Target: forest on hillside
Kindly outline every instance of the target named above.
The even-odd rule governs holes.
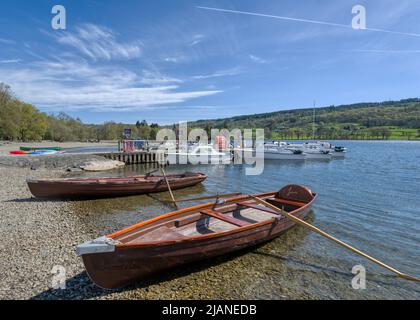
[[[260,114],[241,116],[225,119],[201,120],[188,124],[192,127],[199,127],[208,130],[212,128],[242,129],[247,128],[263,128],[267,139],[311,139],[315,133],[315,139],[420,139],[420,99],[415,98],[396,101],[390,101],[378,103],[361,103],[349,105],[332,106],[315,109],[315,118],[313,109],[299,109]]]
[[[209,134],[212,128],[220,129],[225,128],[231,130],[235,128],[244,129],[263,128],[267,139],[364,139],[401,139],[405,140],[420,139],[420,99],[415,98],[396,101],[390,101],[378,103],[365,103],[317,108],[315,114],[315,123],[313,109],[299,109],[260,114],[239,116],[227,119],[201,120],[188,123],[189,129],[198,128],[204,128]],[[123,130],[129,127],[132,131],[132,137],[154,140],[160,128],[158,124],[148,124],[145,120],[130,124],[117,123],[112,121],[99,125],[85,124],[79,119],[71,117],[63,112],[56,114],[45,114],[32,105],[24,102],[15,97],[10,87],[0,82],[0,140],[38,141],[43,140],[61,141],[114,140],[122,138]]]

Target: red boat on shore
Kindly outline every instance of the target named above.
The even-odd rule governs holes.
[[[252,196],[247,195],[227,199],[222,204],[218,201],[199,205],[165,214],[140,223],[106,236],[82,244],[77,247],[77,254],[82,257],[87,273],[94,283],[100,287],[108,289],[114,289],[122,287],[155,273],[189,263],[210,258],[262,243],[280,235],[295,225],[295,222],[282,215],[277,211],[259,204]],[[270,192],[254,195],[298,218],[303,219],[308,213],[316,198],[316,194],[304,186],[294,185],[289,185],[276,192]]]
[[[27,183],[31,192],[35,197],[46,198],[93,198],[110,197],[127,196],[167,191],[168,187],[164,176],[158,175],[146,175],[142,176],[120,177],[102,177],[78,179],[54,179],[34,180],[28,179]],[[208,177],[202,173],[188,173],[174,174],[166,176],[172,190],[183,188],[195,185],[204,181]]]

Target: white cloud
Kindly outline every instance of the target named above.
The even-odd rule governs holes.
[[[0,63],[5,64],[10,64],[17,63],[21,61],[20,59],[12,59],[8,60],[0,60]]]
[[[131,62],[129,67],[125,60],[141,57],[142,53],[140,42],[124,42],[118,34],[111,29],[91,24],[84,24],[76,27],[74,32],[46,33],[57,41],[58,45],[53,51],[40,52],[32,49],[30,45],[25,45],[25,52],[35,59],[32,63],[21,63],[17,60],[0,60],[0,79],[12,86],[13,90],[19,98],[35,105],[44,111],[61,111],[84,110],[108,112],[133,111],[170,108],[181,103],[189,103],[194,99],[213,95],[224,92],[215,88],[191,89],[186,89],[186,83],[194,79],[190,77],[179,78],[166,74],[151,61],[140,61],[135,68]],[[209,75],[197,76],[197,80],[235,74],[238,70],[232,69]],[[170,60],[169,55],[167,61],[177,62],[186,57],[179,55],[171,57],[178,60]],[[202,40],[203,35],[197,35],[192,38],[197,43]],[[68,46],[73,47],[79,51],[68,50]]]
[[[183,80],[176,78],[164,75],[156,71],[144,70],[143,70],[141,78],[141,83],[147,85],[160,85],[172,83],[181,83],[184,81]]]
[[[252,54],[250,54],[249,57],[251,60],[257,63],[262,64],[267,64],[268,62],[268,61],[260,57],[256,56]]]
[[[221,77],[238,75],[240,73],[240,69],[238,68],[233,68],[231,69],[223,70],[214,72],[214,73],[203,75],[197,75],[192,77],[192,79],[197,80],[213,78]]]
[[[196,98],[218,94],[221,90],[202,90],[198,91],[182,90],[179,85],[181,81],[177,79],[147,71],[143,72],[142,76],[121,67],[93,67],[84,62],[54,61],[56,62],[38,62],[27,68],[11,68],[10,66],[0,67],[0,78],[7,83],[10,84],[19,97],[40,107],[45,111],[70,110],[125,111],[144,110],[170,104],[186,102]]]
[[[8,39],[0,38],[0,43],[7,44],[16,44],[16,41]]]
[[[116,36],[118,35],[113,31],[105,27],[92,24],[83,24],[85,25],[78,26],[75,33],[65,32],[56,37],[57,41],[61,44],[71,46],[77,49],[84,55],[94,60],[109,60],[116,59],[127,60],[140,57],[141,55],[141,46],[139,42],[125,43],[117,41]]]
[[[205,36],[202,34],[198,34],[194,35],[192,40],[190,44],[190,46],[194,46],[200,43],[204,40]]]
[[[183,55],[177,55],[175,56],[169,56],[162,59],[166,62],[175,63],[186,61],[186,57]]]

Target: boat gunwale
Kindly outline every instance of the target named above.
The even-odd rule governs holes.
[[[115,249],[130,249],[163,246],[209,239],[215,238],[242,232],[260,227],[265,225],[272,224],[275,217],[273,218],[241,227],[239,227],[229,230],[207,234],[188,237],[183,239],[160,241],[155,241],[140,243],[115,243]],[[117,237],[152,223],[166,218],[171,217],[187,212],[201,209],[213,206],[215,202],[209,202],[209,203],[197,205],[192,207],[186,208],[168,213],[139,223],[126,228],[105,236],[113,240]],[[317,193],[312,193],[313,197],[312,200],[303,206],[288,213],[294,215],[295,215],[308,208],[313,204],[317,197]],[[226,205],[230,202],[241,200],[250,199],[251,197],[247,195],[226,199]],[[263,193],[252,195],[258,197],[266,197],[277,194],[277,191],[273,192]]]
[[[155,183],[160,181],[165,178],[162,176],[150,176],[147,180],[145,175],[139,175],[141,176],[119,177],[96,177],[83,179],[71,178],[55,179],[57,178],[47,179],[27,179],[26,182],[33,184],[64,184],[71,185],[75,184],[80,185],[91,185],[102,184],[107,183],[108,185],[112,185],[144,183]],[[186,176],[182,177],[182,174],[177,174],[167,175],[168,180],[174,179],[174,181],[186,180],[191,179],[204,179],[208,177],[203,173],[194,173],[194,175]],[[156,179],[149,179],[154,178]]]

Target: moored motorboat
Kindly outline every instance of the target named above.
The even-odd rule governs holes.
[[[188,148],[187,151],[177,150],[171,150],[166,152],[167,160],[168,164],[229,164],[232,162],[232,158],[229,152],[222,152],[218,151],[211,145],[195,145]]]
[[[283,142],[279,142],[281,143],[269,144],[265,144],[264,149],[264,158],[267,160],[304,160],[306,159],[306,155],[300,150],[296,149],[289,149],[287,144]]]
[[[345,157],[345,156],[347,152],[347,148],[340,146],[334,146],[333,149],[332,156],[338,158],[340,158]]]
[[[325,152],[326,150],[332,157],[333,158],[340,158],[345,157],[347,150],[347,148],[340,146],[335,146],[328,142],[325,142],[319,141],[315,143],[312,145],[317,145],[320,149],[321,150]]]
[[[67,179],[62,179],[26,180],[31,193],[36,197],[47,198],[94,198],[107,197],[128,196],[140,194],[160,192],[169,190],[163,175],[145,175],[143,176],[119,177],[101,177],[78,179],[73,178]],[[174,174],[166,176],[170,185],[171,189],[178,189],[195,185],[205,180],[208,177],[202,173],[187,173],[181,174]]]
[[[236,151],[242,153],[244,158],[259,158],[267,160],[305,160],[306,156],[301,150],[297,149],[289,148],[287,143],[281,142],[275,142],[269,143],[264,143],[263,149],[258,153],[258,149],[248,148],[243,148]]]
[[[293,144],[289,145],[289,148],[293,150],[298,150],[302,151],[306,158],[307,159],[329,160],[331,160],[332,156],[330,150],[325,149],[321,147],[318,143],[310,143],[306,142],[308,143],[298,144]]]
[[[114,233],[80,245],[76,249],[77,254],[82,257],[87,273],[94,283],[100,287],[108,289],[114,289],[122,287],[155,273],[193,262],[214,257],[258,244],[274,238],[294,226],[295,222],[274,210],[259,204],[253,196],[246,195],[228,199],[221,203],[217,201],[171,212],[140,223]],[[255,195],[296,217],[302,219],[307,215],[317,195],[306,187],[297,185],[289,185],[276,192],[268,192]]]

